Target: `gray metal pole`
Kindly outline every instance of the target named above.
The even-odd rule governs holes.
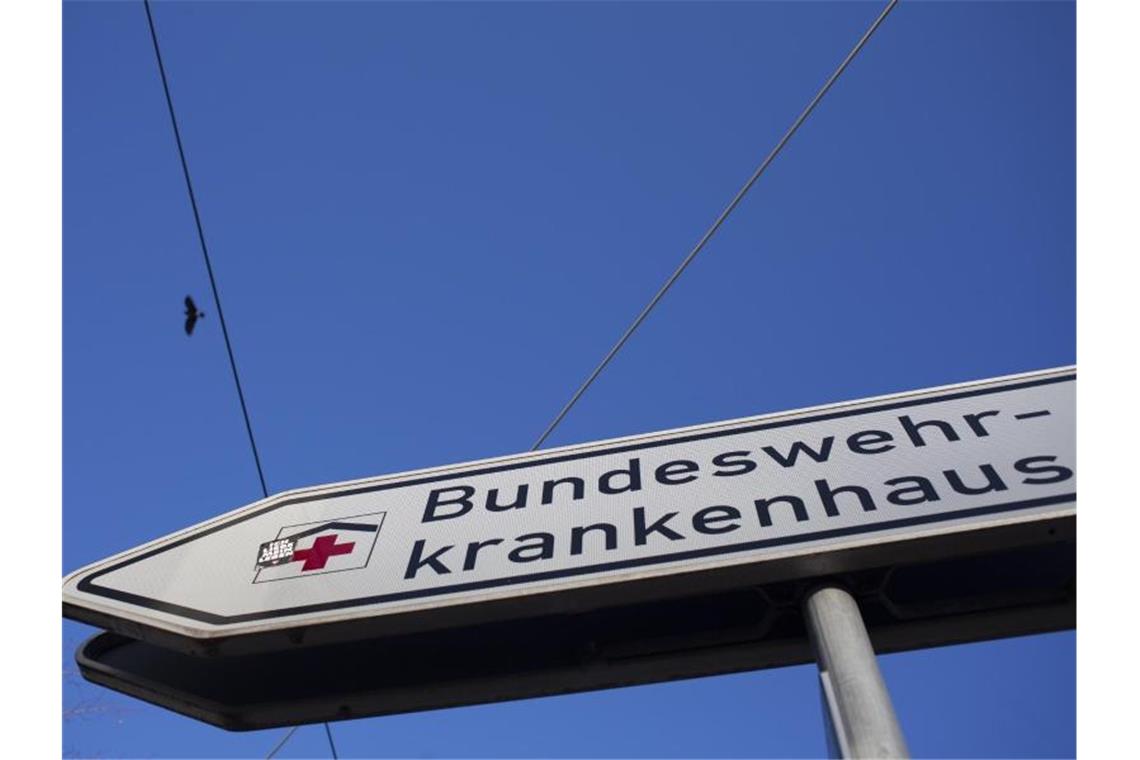
[[[841,758],[904,758],[910,756],[856,601],[845,589],[832,585],[825,585],[810,592],[803,603],[804,615],[819,668],[821,689],[834,750]]]

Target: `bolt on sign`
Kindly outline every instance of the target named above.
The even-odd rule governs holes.
[[[239,654],[587,609],[736,588],[749,584],[811,578],[883,563],[885,557],[953,556],[1020,524],[1075,517],[1075,368],[1069,367],[285,492],[75,571],[63,580],[64,615],[131,637],[198,654]]]

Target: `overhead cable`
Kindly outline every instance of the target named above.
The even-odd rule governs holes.
[[[232,347],[222,308],[215,277],[203,231],[199,210],[190,175],[180,131],[173,104],[166,72],[161,53],[150,6],[150,0],[143,0],[153,45],[183,173],[200,245],[203,256],[222,333],[247,433],[263,495],[268,497],[268,491]]]
[[[577,390],[530,449],[537,450],[564,418],[635,332],[734,210],[826,94],[897,4],[899,0],[890,0],[886,6],[848,54],[780,139],[767,156],[674,271]]]
[[[198,237],[209,280],[240,405],[263,496],[268,498],[268,490],[232,346],[225,320],[216,280],[203,231],[199,209],[190,174],[165,67],[162,56],[149,0],[143,0],[152,42],[170,118]],[[269,754],[270,759],[280,750],[298,728],[294,726],[280,741]],[[324,725],[332,757],[336,760],[337,754],[330,727],[326,721]]]

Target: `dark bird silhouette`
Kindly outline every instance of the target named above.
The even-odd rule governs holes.
[[[184,300],[185,306],[185,313],[186,319],[184,325],[185,331],[188,336],[192,334],[197,321],[206,315],[199,311],[195,303],[191,297],[187,295]]]

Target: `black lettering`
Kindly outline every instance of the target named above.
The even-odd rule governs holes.
[[[674,460],[661,465],[655,469],[655,479],[660,483],[666,485],[674,485],[687,483],[696,480],[699,476],[688,474],[699,471],[699,464],[690,460]]]
[[[613,524],[605,523],[599,523],[586,526],[574,527],[571,530],[571,555],[579,555],[583,553],[583,537],[587,532],[595,530],[601,530],[605,537],[605,550],[609,551],[615,549],[617,545],[617,528]]]
[[[856,495],[864,511],[874,511],[876,507],[869,491],[862,487],[853,485],[831,488],[825,479],[815,480],[818,493],[823,503],[825,511],[828,516],[835,516],[839,514],[838,506],[834,497],[842,493],[848,493]]]
[[[637,507],[634,511],[634,532],[636,545],[643,545],[647,544],[649,533],[659,533],[672,541],[684,539],[683,536],[665,525],[670,519],[676,516],[677,512],[669,512],[651,524],[646,526],[645,507]]]
[[[509,504],[499,504],[498,500],[499,488],[494,488],[489,490],[487,495],[486,504],[486,509],[492,512],[499,512],[517,508],[524,508],[526,504],[528,489],[528,484],[523,484],[518,486],[515,498],[513,502]]]
[[[916,423],[907,415],[903,415],[898,418],[904,429],[915,447],[921,447],[926,445],[925,439],[918,433],[920,428],[932,426],[938,427],[949,442],[959,441],[959,437],[950,424],[940,420],[929,420]]]
[[[519,536],[515,540],[524,543],[511,550],[508,555],[508,559],[513,562],[522,563],[553,558],[554,537],[551,533],[539,532]],[[525,543],[533,539],[538,543]]]
[[[987,484],[979,487],[970,487],[965,485],[961,478],[955,470],[945,470],[943,473],[954,490],[959,493],[966,495],[978,495],[996,491],[1005,491],[1007,487],[995,470],[992,465],[984,464],[978,467],[986,477]]]
[[[982,412],[963,415],[963,417],[973,432],[979,437],[987,437],[989,433],[980,421],[982,418],[987,417],[997,416],[1000,412],[996,410],[990,410]]]
[[[503,539],[498,538],[494,538],[483,541],[478,541],[470,542],[467,547],[463,569],[466,571],[474,569],[476,562],[479,550],[484,547],[503,543]]]
[[[794,467],[801,451],[816,462],[827,462],[834,440],[834,436],[827,436],[822,441],[818,452],[813,450],[801,441],[796,441],[791,448],[786,456],[770,446],[762,447],[763,451],[784,468]]]
[[[419,570],[428,565],[438,574],[447,574],[452,572],[437,558],[455,546],[451,545],[445,546],[425,558],[423,554],[426,542],[422,538],[414,544],[413,551],[405,572],[405,579],[413,579]]]
[[[543,487],[541,503],[545,505],[553,502],[555,487],[560,484],[568,483],[572,485],[573,493],[572,499],[577,500],[583,499],[584,493],[584,481],[576,477],[568,477],[560,479],[544,482]]]
[[[1073,477],[1073,470],[1060,465],[1044,465],[1039,463],[1053,462],[1058,458],[1054,456],[1034,456],[1021,459],[1014,464],[1014,468],[1020,473],[1030,475],[1050,472],[1054,474],[1038,477],[1030,477],[1022,479],[1024,484],[1050,484],[1062,482]]]
[[[885,485],[892,486],[898,486],[909,483],[913,485],[891,491],[886,498],[889,503],[905,506],[929,502],[938,501],[940,498],[929,479],[918,476],[896,478],[885,481]]]
[[[894,449],[896,445],[886,442],[893,441],[893,436],[886,431],[874,430],[867,430],[852,435],[847,438],[847,446],[853,453],[862,454],[873,454],[882,453]],[[885,444],[873,448],[877,444]]]
[[[637,491],[641,489],[640,459],[634,458],[630,460],[628,469],[620,468],[603,474],[599,480],[599,491],[604,494],[616,494],[624,492]],[[610,479],[618,476],[625,476],[626,484],[622,486],[613,486]]]
[[[692,522],[695,531],[704,534],[721,534],[734,531],[740,527],[739,523],[718,524],[730,520],[739,520],[742,514],[732,506],[713,506],[702,509],[693,515]]]
[[[747,458],[750,454],[750,450],[724,452],[712,458],[712,463],[718,467],[725,468],[740,468],[735,470],[725,469],[714,471],[712,475],[720,477],[742,475],[754,471],[758,465],[753,461]]]
[[[799,497],[787,495],[766,499],[759,499],[754,501],[761,527],[770,527],[773,523],[770,513],[771,505],[778,503],[786,503],[791,507],[797,522],[807,521],[809,517],[803,501]]]
[[[461,485],[456,487],[441,489],[434,489],[430,492],[422,522],[426,522],[452,518],[462,516],[473,508],[473,504],[469,498],[475,494],[475,488]],[[459,510],[448,514],[436,514],[437,507],[444,505],[459,505]],[[457,491],[463,494],[457,498],[441,499],[442,495]]]

